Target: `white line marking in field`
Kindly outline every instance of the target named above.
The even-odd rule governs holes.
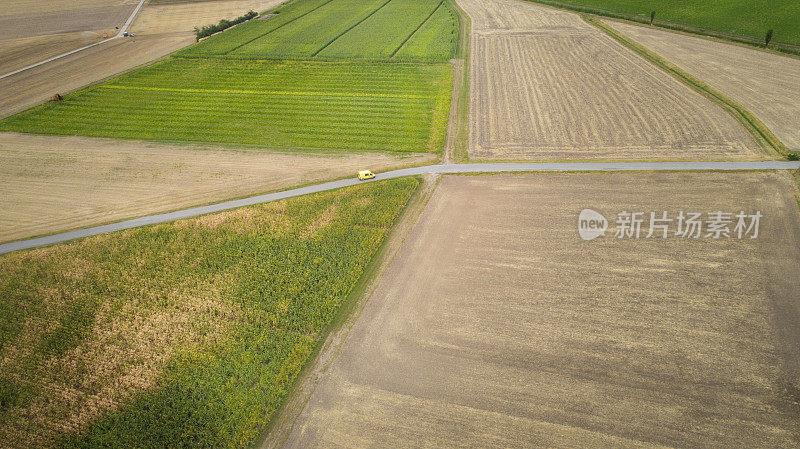
[[[365,182],[431,173],[474,173],[544,171],[550,172],[577,171],[682,171],[724,170],[791,170],[800,169],[800,161],[762,161],[760,162],[592,162],[570,163],[489,163],[432,165],[395,170],[378,174],[371,181],[358,181],[355,177],[277,192],[160,214],[153,215],[35,238],[0,244],[0,254],[25,249],[33,248],[101,234],[187,218],[283,199],[350,186]]]
[[[105,43],[109,42],[122,37],[124,32],[126,32],[146,0],[141,0],[125,23],[116,35],[112,37],[68,52],[39,62],[2,75],[0,75],[0,80],[42,65],[65,57],[96,46]]]

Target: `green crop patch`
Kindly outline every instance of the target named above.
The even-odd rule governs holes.
[[[0,427],[8,441],[25,442],[26,447],[133,447],[248,447],[269,420],[340,307],[362,277],[370,261],[420,182],[412,177],[378,182],[168,223],[88,238],[77,242],[7,255],[0,258],[0,309],[14,312],[0,315],[0,329],[15,331],[4,334],[0,354],[4,361],[0,370]]]
[[[355,63],[349,64],[301,62],[241,61],[172,58],[166,61],[68,96],[63,102],[52,102],[0,121],[0,130],[26,132],[171,141],[195,141],[253,145],[270,148],[369,151],[435,152],[443,148],[452,74],[447,64],[427,65]]]
[[[390,61],[402,50],[402,61],[443,62],[453,57],[458,37],[458,25],[455,13],[444,0],[307,0],[289,3],[280,9],[277,16],[264,20],[256,20],[210,38],[181,52],[182,56],[244,59],[345,60]],[[410,43],[412,49],[403,51],[404,47]]]

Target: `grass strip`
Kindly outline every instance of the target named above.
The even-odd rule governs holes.
[[[414,35],[424,24],[428,22],[431,18],[441,6],[445,2],[442,0],[425,19],[425,20],[421,22],[403,42],[394,50],[390,56],[390,59],[394,57],[400,50]]]
[[[685,83],[724,108],[740,121],[753,136],[757,142],[769,152],[774,152],[782,156],[787,156],[789,152],[788,148],[775,136],[770,129],[751,112],[743,106],[731,98],[697,78],[691,75],[645,47],[637,42],[623,35],[596,17],[585,15],[581,15],[585,21],[597,27],[616,40],[667,72]]]

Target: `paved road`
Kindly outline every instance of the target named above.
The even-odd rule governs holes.
[[[123,35],[128,29],[145,2],[145,0],[140,0],[140,1],[125,23],[116,35],[108,39],[103,40],[71,51],[39,62],[22,68],[2,75],[0,75],[0,79],[6,78],[22,72],[42,65],[65,57],[96,46],[105,43],[110,42],[123,37]]]
[[[597,162],[575,163],[489,163],[432,165],[396,170],[379,174],[371,181],[423,174],[514,172],[535,171],[545,172],[574,171],[613,171],[730,170],[789,170],[800,169],[800,162],[776,161],[763,161],[761,162]],[[257,204],[324,191],[355,185],[361,182],[353,178],[349,178],[320,184],[197,207],[161,214],[152,215],[109,224],[55,234],[47,236],[0,244],[0,254],[59,243],[75,239],[165,222]]]

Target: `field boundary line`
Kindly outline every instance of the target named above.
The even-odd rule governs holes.
[[[220,55],[227,55],[234,51],[263,37],[303,17],[330,3],[335,0],[329,0],[327,1],[295,18],[288,21],[266,32],[227,51]],[[209,56],[199,56],[202,58],[209,57],[213,57],[213,55]]]
[[[354,92],[352,93],[345,93],[329,92],[331,93],[308,91],[265,91],[245,90],[223,89],[203,89],[181,88],[173,88],[134,86],[108,85],[106,86],[98,86],[98,88],[103,88],[121,90],[158,91],[169,92],[192,93],[207,93],[257,95],[276,95],[299,96],[338,97],[379,98],[410,99],[434,99],[433,95],[428,96],[408,94],[383,94],[377,93],[371,94]]]
[[[390,56],[389,59],[392,59],[400,50],[416,33],[438,10],[444,2],[446,0],[441,0],[439,4],[434,9],[412,32],[394,51]]]
[[[351,30],[365,21],[371,17],[381,9],[391,2],[393,0],[388,0],[377,8],[371,12],[365,17],[358,21],[358,22],[351,26],[335,37],[321,48],[312,54],[311,57],[315,57],[326,48],[338,39]]]
[[[741,171],[764,170],[800,170],[800,161],[772,161],[666,162],[623,162],[489,163],[445,164],[423,166],[394,170],[380,173],[370,181],[360,181],[353,177],[286,190],[184,209],[166,213],[150,215],[103,225],[95,226],[0,244],[0,254],[51,245],[77,239],[144,226],[162,223],[284,199],[387,179],[428,174],[457,174],[517,172],[585,172],[640,171]]]
[[[733,99],[699,79],[690,74],[644,46],[614,29],[597,18],[584,15],[582,17],[586,22],[595,26],[617,41],[635,52],[647,60],[721,106],[742,123],[760,145],[768,152],[773,152],[784,157],[789,153],[788,149],[767,126],[750,111]]]

